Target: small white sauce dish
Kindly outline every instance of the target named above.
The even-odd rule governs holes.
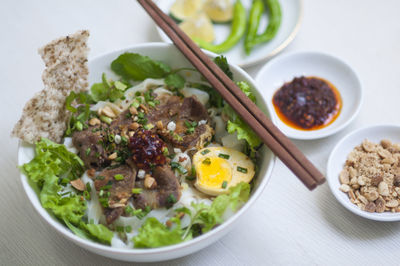
[[[384,213],[371,213],[360,209],[355,204],[351,203],[347,194],[339,190],[340,185],[339,175],[345,164],[347,157],[352,150],[366,139],[375,143],[379,143],[383,139],[387,139],[394,143],[400,143],[400,126],[392,125],[376,125],[357,130],[344,137],[335,147],[332,151],[328,160],[327,171],[327,178],[330,189],[338,201],[346,208],[355,214],[365,218],[377,221],[400,221],[400,213],[382,212]]]
[[[358,114],[361,107],[363,95],[361,83],[354,69],[348,64],[342,60],[331,55],[319,52],[296,52],[285,54],[274,59],[267,63],[259,72],[256,78],[256,81],[272,115],[277,122],[277,127],[287,136],[294,139],[319,139],[336,133],[346,127]],[[298,130],[287,125],[277,116],[272,101],[274,94],[285,82],[290,82],[296,77],[300,76],[321,78],[328,81],[336,87],[340,94],[342,99],[342,108],[338,116],[335,121],[325,127],[315,130]]]

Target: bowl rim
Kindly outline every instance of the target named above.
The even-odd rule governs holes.
[[[98,251],[110,252],[116,255],[136,255],[141,256],[167,253],[191,246],[194,246],[204,241],[210,237],[223,231],[232,224],[248,210],[261,195],[270,179],[276,162],[276,156],[272,153],[270,163],[265,173],[263,180],[260,182],[259,189],[252,194],[247,202],[233,215],[219,226],[200,236],[185,242],[167,246],[147,249],[139,248],[126,249],[122,248],[117,248],[105,245],[89,240],[84,239],[74,234],[65,226],[52,217],[45,208],[43,208],[32,187],[29,185],[27,176],[20,172],[20,178],[26,195],[36,211],[49,225],[59,233],[76,244]],[[113,53],[121,53],[136,49],[152,48],[159,49],[177,48],[172,44],[160,42],[151,42],[149,43],[142,43],[129,46],[102,53],[91,58],[87,61],[94,61]],[[256,83],[253,78],[237,65],[229,64],[229,66],[242,75],[259,94],[262,95],[258,89]],[[21,147],[25,142],[19,140],[18,145],[18,151],[17,162],[20,162]],[[214,57],[219,55],[203,50],[209,57]],[[262,97],[261,100],[269,113],[270,111]],[[38,204],[34,201],[32,201],[32,197],[36,197]],[[272,121],[275,119],[271,116]]]
[[[363,133],[363,132],[379,128],[389,128],[396,129],[400,131],[400,125],[388,124],[376,124],[374,125],[366,126],[355,130],[349,133],[340,140],[335,146],[332,150],[329,156],[327,163],[327,180],[331,191],[334,196],[338,202],[348,210],[357,215],[367,219],[383,222],[389,222],[400,221],[400,213],[391,213],[387,212],[381,213],[371,213],[362,210],[348,200],[344,200],[340,193],[344,193],[336,186],[335,180],[339,180],[339,176],[334,176],[331,169],[333,164],[333,160],[340,155],[339,150],[348,139],[352,137]],[[345,155],[347,158],[348,154]],[[360,144],[362,141],[360,139]]]
[[[337,133],[342,130],[350,124],[358,115],[362,107],[364,99],[364,88],[358,73],[348,62],[341,58],[326,52],[309,50],[301,50],[297,51],[288,52],[276,57],[264,64],[257,74],[255,80],[258,86],[261,82],[262,76],[277,64],[278,64],[282,61],[292,57],[304,56],[313,57],[324,57],[331,61],[335,61],[345,67],[352,75],[355,79],[356,86],[355,87],[359,95],[358,104],[352,108],[352,115],[344,120],[340,125],[335,128],[329,129],[330,125],[326,126],[327,131],[320,133],[317,131],[309,131],[313,133],[308,135],[301,133],[304,131],[297,130],[293,133],[289,132],[289,133],[277,125],[289,138],[301,140],[308,140],[319,139],[327,137]],[[265,97],[266,103],[272,116],[276,119],[278,119],[275,110],[272,105],[270,97]],[[343,71],[342,68],[336,71]]]

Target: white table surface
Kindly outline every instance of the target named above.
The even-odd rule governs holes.
[[[121,263],[87,252],[63,238],[47,225],[32,208],[23,191],[16,166],[17,162],[17,140],[9,137],[14,123],[19,119],[24,103],[37,91],[42,89],[41,73],[44,67],[36,49],[51,40],[83,28],[90,30],[90,57],[132,44],[160,40],[151,20],[134,0],[105,1],[85,0],[54,1],[2,0],[0,7],[0,85],[1,110],[0,139],[1,154],[0,169],[0,264],[9,265],[104,265]],[[263,264],[288,265],[367,265],[400,264],[400,223],[383,223],[370,221],[356,216],[344,209],[334,198],[326,183],[311,193],[278,160],[271,180],[264,193],[239,224],[230,234],[211,246],[193,255],[165,263],[165,265],[187,264],[200,265],[259,265]],[[325,172],[328,155],[337,141],[352,130],[369,125],[382,123],[395,124],[400,122],[400,0],[377,1],[373,0],[304,0],[304,20],[297,38],[285,51],[312,50],[327,52],[340,57],[352,65],[358,72],[365,91],[364,105],[358,118],[345,130],[331,137],[314,141],[294,141],[299,147],[321,170]],[[257,66],[246,70],[254,77],[261,66]]]

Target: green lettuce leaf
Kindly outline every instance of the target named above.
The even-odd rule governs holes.
[[[76,226],[71,223],[67,220],[63,220],[67,226],[73,233],[82,238],[90,240],[96,240],[102,242],[102,243],[111,244],[111,239],[112,239],[114,235],[112,231],[111,231],[105,226],[101,224],[85,224],[84,222],[80,222],[79,227]]]
[[[254,131],[250,127],[247,123],[242,120],[232,108],[226,102],[223,110],[225,114],[229,117],[227,124],[227,129],[228,133],[232,134],[237,133],[237,137],[239,140],[243,139],[247,142],[249,146],[253,151],[262,143],[260,139]],[[250,86],[246,82],[242,81],[237,83],[240,89],[245,93],[247,97],[255,103],[256,102],[256,98],[252,92]]]
[[[114,235],[112,231],[111,231],[105,226],[101,224],[84,224],[82,221],[81,226],[81,228],[87,229],[86,230],[92,238],[94,238],[100,241],[101,242],[108,244],[111,244],[111,239],[112,239]]]
[[[172,219],[176,224],[175,228],[170,229],[165,225],[159,222],[156,218],[152,217],[148,218],[139,230],[139,234],[133,238],[134,243],[136,248],[151,248],[170,245],[175,244],[182,242],[183,231],[180,225],[180,220],[172,218]]]
[[[248,144],[253,151],[256,147],[257,147],[262,143],[260,139],[256,133],[249,127],[247,123],[246,123],[240,118],[238,118],[234,120],[235,122],[228,120],[227,125],[227,129],[228,133],[233,134],[234,134],[236,131],[238,140],[245,139]]]
[[[111,63],[111,68],[114,72],[122,77],[127,80],[135,80],[140,81],[149,78],[163,78],[172,71],[169,66],[162,62],[153,60],[150,57],[141,55],[136,53],[125,53],[121,55]]]
[[[192,204],[192,207],[196,210],[197,214],[193,217],[193,224],[197,224],[201,225],[203,233],[207,232],[223,221],[222,219],[223,215],[229,206],[235,212],[241,204],[245,203],[248,199],[250,195],[250,184],[242,182],[229,189],[229,194],[225,194],[217,196],[214,200],[211,206],[200,203],[201,204]]]

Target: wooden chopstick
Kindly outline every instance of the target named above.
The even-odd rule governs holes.
[[[220,70],[218,66],[211,60],[191,41],[189,37],[180,30],[176,23],[160,10],[152,1],[144,0],[137,0],[155,21],[159,27],[163,29],[175,44],[187,58],[223,97],[260,137],[263,141],[300,179],[309,189],[315,188],[317,184],[321,184],[324,180],[323,176],[290,140],[286,138],[258,108],[254,103],[250,101],[238,87]]]

